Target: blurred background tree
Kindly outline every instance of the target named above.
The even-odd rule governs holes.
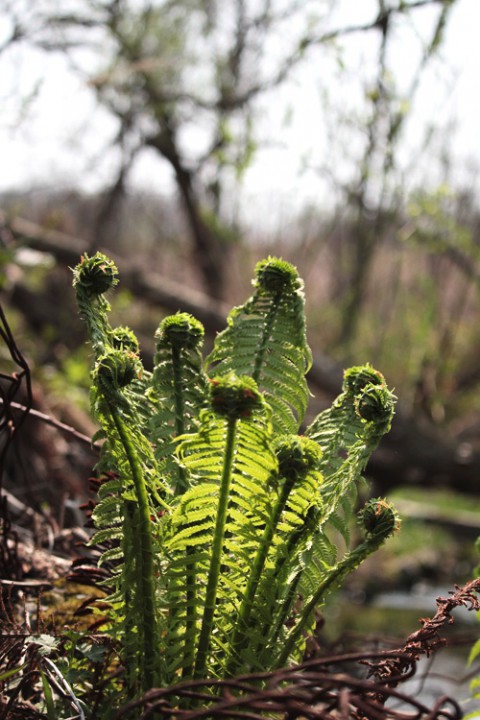
[[[117,152],[117,173],[105,189],[92,231],[94,243],[102,245],[118,236],[122,218],[121,203],[131,171],[138,157],[153,151],[170,171],[193,254],[193,263],[202,276],[204,289],[213,297],[220,298],[224,292],[229,250],[242,233],[237,196],[242,180],[262,142],[261,115],[290,80],[298,81],[305,66],[318,66],[318,82],[326,88],[322,67],[330,68],[332,59],[339,64],[338,81],[346,88],[332,112],[338,144],[338,123],[347,123],[356,148],[354,169],[346,182],[334,167],[348,158],[335,157],[327,169],[342,195],[342,203],[357,214],[357,233],[345,279],[349,288],[343,312],[341,340],[348,341],[354,333],[374,249],[379,239],[397,183],[397,147],[424,70],[442,45],[443,33],[455,0],[416,0],[411,2],[378,0],[351,14],[347,3],[339,17],[334,2],[278,0],[216,2],[212,0],[140,0],[77,0],[61,6],[51,0],[33,3],[4,1],[4,19],[10,26],[2,48],[4,55],[20,47],[67,57],[73,71],[83,78],[115,125],[111,142]],[[401,24],[415,24],[414,13],[433,9],[426,36],[418,38],[420,54],[407,88],[398,90],[396,57],[391,47]],[[375,50],[372,65],[352,81],[342,68],[344,43],[360,37]],[[293,112],[312,112],[307,102]],[[41,78],[35,91],[41,92]],[[51,111],[63,112],[60,106]]]
[[[478,213],[472,184],[456,187],[450,129],[424,110],[440,84],[448,91],[454,73],[441,55],[451,16],[466,0],[371,0],[361,3],[308,0],[227,0],[73,0],[60,4],[54,0],[4,0],[0,7],[4,30],[0,62],[13,73],[8,95],[10,114],[23,129],[32,127],[50,76],[60,66],[68,68],[50,110],[52,119],[67,113],[71,96],[64,79],[82,89],[91,117],[76,129],[72,157],[85,153],[85,168],[103,163],[103,181],[92,190],[88,172],[61,188],[50,185],[3,192],[4,298],[17,312],[18,326],[36,331],[36,342],[26,337],[26,347],[59,391],[58,366],[63,370],[67,385],[86,377],[81,328],[72,329],[73,306],[69,299],[67,264],[74,265],[80,252],[102,248],[120,257],[125,292],[119,295],[117,312],[142,334],[151,334],[159,318],[149,307],[152,302],[166,311],[182,308],[198,313],[212,332],[219,328],[223,301],[236,302],[244,296],[254,260],[270,252],[294,261],[306,280],[311,342],[317,358],[311,378],[320,402],[339,385],[339,366],[368,360],[382,369],[400,396],[405,417],[415,417],[429,430],[440,427],[447,431],[447,455],[441,455],[435,443],[425,455],[409,433],[411,465],[405,463],[390,482],[442,482],[441,464],[453,473],[470,471],[464,487],[472,488],[476,456],[480,451],[477,410],[472,400],[479,385],[475,356],[478,343]],[[292,167],[288,202],[283,195],[269,208],[255,197],[254,167],[270,157],[265,181],[277,187],[277,177],[285,173],[283,147],[298,128],[306,134],[305,153]],[[25,246],[41,251],[42,257],[24,254]],[[307,176],[309,194],[301,189]]]

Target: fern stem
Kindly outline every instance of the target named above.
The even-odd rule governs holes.
[[[260,382],[260,376],[269,339],[270,339],[275,318],[277,314],[278,303],[281,297],[281,291],[276,293],[271,302],[271,306],[266,317],[261,341],[255,356],[255,361],[252,376],[256,383]]]
[[[194,677],[203,677],[206,668],[217,598],[217,593],[221,567],[221,558],[223,549],[228,508],[230,487],[234,460],[237,423],[237,417],[228,417],[226,442],[219,498],[216,517],[213,544],[205,597],[205,604],[198,644],[195,666]]]
[[[289,478],[284,481],[283,487],[273,511],[271,522],[266,525],[255,557],[238,615],[234,634],[231,645],[231,654],[226,671],[227,677],[233,675],[238,665],[238,654],[246,642],[257,590],[276,529],[290,493],[296,478]]]
[[[189,678],[192,676],[196,629],[196,622],[197,618],[196,609],[196,565],[194,561],[189,561],[188,558],[196,552],[194,547],[186,547],[186,554],[187,559],[186,570],[186,616],[185,633],[184,662],[182,672],[182,677]]]
[[[185,403],[182,378],[182,369],[183,365],[181,355],[181,350],[176,345],[172,345],[173,392],[174,396],[175,420],[175,429],[177,437],[184,434],[185,430]],[[175,490],[176,495],[183,493],[186,489],[186,474],[184,468],[179,468],[179,482]]]
[[[195,548],[187,546],[186,551],[187,558],[185,584],[186,588],[186,609],[184,659],[182,675],[185,679],[191,677],[193,666],[193,654],[195,646],[196,612],[196,564],[192,561],[188,562],[188,557],[195,554]],[[173,383],[175,415],[175,428],[177,437],[185,433],[185,404],[182,369],[181,349],[174,344],[171,349],[172,353]],[[186,472],[184,468],[180,467],[178,473],[179,482],[175,490],[176,495],[183,493],[187,489]]]
[[[77,289],[77,300],[79,311],[87,326],[88,335],[93,349],[97,357],[104,353],[108,336],[111,329],[108,319],[107,314],[109,306],[104,297],[100,295],[93,299],[87,296],[79,289]]]
[[[372,538],[365,541],[352,551],[346,554],[343,559],[334,566],[324,580],[319,586],[301,612],[301,616],[298,622],[292,629],[287,636],[281,652],[275,664],[276,669],[284,666],[288,660],[289,656],[297,645],[301,635],[308,623],[314,610],[320,605],[328,591],[346,575],[358,567],[366,557],[378,548],[383,543],[383,538],[378,541]]]
[[[298,597],[297,592],[302,574],[300,570],[292,580],[288,588],[287,594],[283,601],[282,606],[272,629],[268,627],[265,629],[270,631],[269,643],[273,648],[277,644],[280,633],[288,617],[296,598]]]
[[[132,643],[127,640],[136,636],[136,608],[134,603],[135,599],[132,595],[132,589],[125,579],[131,568],[124,566],[124,591],[123,596],[125,604],[125,620],[124,631],[127,641],[123,644],[124,660],[127,689],[132,698],[138,691],[137,667],[138,661]],[[130,500],[124,500],[123,505],[124,520],[123,525],[123,536],[122,541],[124,558],[130,562],[140,555],[140,551],[136,529],[139,523],[135,521],[138,516],[138,507],[136,503]]]
[[[291,534],[282,553],[278,558],[271,576],[271,581],[276,590],[276,596],[275,605],[279,600],[279,591],[283,584],[280,579],[281,574],[290,560],[298,555],[298,547],[301,541],[305,541],[312,533],[316,520],[316,514],[311,507],[304,519],[304,524]],[[276,619],[274,623],[270,622],[266,622],[262,629],[261,636],[268,639],[268,644],[274,648],[284,623],[297,596],[296,594],[301,575],[303,570],[299,570],[289,584],[287,593],[282,602],[280,610],[275,613]],[[266,646],[267,641],[256,647],[259,654]]]
[[[125,452],[131,471],[138,505],[139,525],[138,539],[140,548],[138,563],[137,591],[141,599],[140,605],[142,609],[139,632],[143,645],[143,666],[142,691],[145,692],[155,686],[156,664],[156,624],[155,601],[154,572],[154,559],[149,501],[141,463],[127,427],[119,413],[108,397],[106,397],[109,410]]]

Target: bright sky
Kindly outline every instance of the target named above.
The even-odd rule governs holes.
[[[0,124],[0,191],[48,182],[58,187],[77,184],[88,190],[95,190],[109,180],[115,167],[115,156],[104,154],[104,148],[114,131],[114,126],[104,111],[97,107],[91,94],[73,74],[63,57],[31,53],[16,57],[14,65],[0,56],[0,98],[3,108]],[[279,111],[266,113],[259,125],[259,138],[268,141],[247,173],[243,195],[245,207],[269,211],[283,207],[294,207],[309,201],[317,204],[326,190],[319,182],[318,168],[332,150],[319,130],[323,114],[322,97],[319,91],[318,68],[312,63],[283,92],[277,100]],[[415,152],[420,130],[426,122],[455,123],[455,132],[449,136],[461,174],[468,163],[480,166],[480,146],[478,124],[480,113],[480,84],[477,77],[480,64],[480,0],[458,0],[449,22],[447,37],[441,53],[444,63],[436,63],[434,72],[430,73],[419,97],[409,138],[410,151]],[[146,154],[135,167],[132,179],[136,185],[167,191],[170,186],[170,173],[151,155]],[[374,0],[347,0],[349,22],[355,22],[354,9],[359,12],[359,20],[364,21],[366,7],[376,7]],[[35,82],[43,79],[37,96],[25,105],[24,114],[29,120],[20,123],[17,90],[35,95]],[[352,38],[349,42],[351,57],[361,64],[369,60],[365,44]],[[399,66],[408,73],[413,48],[400,43],[397,49]],[[284,124],[285,112],[289,107],[294,110],[292,123]],[[421,10],[425,17],[416,16],[419,29],[428,21],[427,11]],[[2,24],[0,0],[0,43],[7,30]],[[333,98],[339,89],[334,86],[329,88]],[[345,158],[353,149],[345,147]]]
[[[462,183],[472,170],[480,170],[480,135],[479,128],[480,106],[480,83],[478,75],[480,67],[480,0],[459,0],[450,17],[446,39],[441,51],[440,59],[425,76],[420,93],[416,96],[413,116],[409,119],[405,157],[409,165],[422,141],[426,124],[432,123],[451,130],[439,138],[447,140],[456,163],[455,176]],[[261,196],[267,200],[275,192],[288,203],[292,187],[306,202],[318,203],[319,197],[318,173],[299,174],[302,157],[315,158],[311,161],[314,166],[316,158],[321,165],[323,154],[328,155],[328,147],[318,148],[318,122],[322,116],[321,97],[315,91],[310,98],[312,112],[299,112],[294,125],[289,129],[287,143],[290,149],[286,156],[279,151],[266,151],[260,154],[254,167],[247,177],[246,188],[252,200]],[[399,43],[396,48],[399,67],[405,70],[406,77],[414,59],[409,46]],[[427,175],[434,165],[426,155],[417,169],[420,175]],[[309,92],[307,79],[307,87],[298,89],[299,105]],[[361,63],[364,56],[359,46],[357,52]],[[316,79],[310,79],[310,89],[315,87]],[[275,173],[268,173],[273,164],[276,168]],[[349,148],[345,146],[345,154],[349,154]],[[425,12],[425,23],[429,20]],[[295,88],[288,91],[295,94]],[[323,192],[329,192],[323,185]],[[421,20],[417,14],[416,21]]]

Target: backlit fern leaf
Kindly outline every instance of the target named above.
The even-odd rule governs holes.
[[[217,336],[214,349],[207,359],[207,364],[213,365],[215,374],[226,374],[233,371],[239,376],[248,375],[256,381],[273,411],[272,420],[275,430],[285,433],[296,432],[305,414],[309,395],[305,375],[311,363],[311,353],[306,340],[305,325],[303,284],[293,266],[281,260],[270,258],[257,265],[256,272],[255,290],[251,298],[243,305],[233,309],[229,315],[227,328]]]
[[[155,456],[159,464],[160,471],[167,479],[176,494],[186,489],[185,474],[176,462],[174,452],[177,438],[181,435],[195,431],[199,413],[206,400],[207,379],[202,370],[203,359],[200,352],[204,334],[203,326],[193,317],[185,313],[178,313],[164,319],[160,325],[155,336],[156,348],[154,359],[154,368],[149,397],[155,407],[150,420],[150,438],[155,447]]]
[[[395,398],[386,386],[383,376],[368,365],[350,368],[345,374],[343,391],[328,409],[319,414],[306,431],[307,436],[318,443],[322,451],[320,467],[325,479],[322,494],[326,509],[325,523],[329,517],[348,545],[350,534],[350,521],[357,495],[358,484],[363,480],[362,475],[367,462],[383,434],[388,432],[393,414]],[[371,404],[373,409],[370,413],[363,408],[366,402]]]
[[[304,375],[312,361],[305,335],[303,286],[293,265],[271,258],[257,265],[254,295],[229,315],[227,329],[218,336],[209,359],[210,379],[203,373],[200,349],[204,329],[192,316],[179,313],[163,321],[157,333],[153,374],[143,371],[136,338],[128,328],[110,328],[107,317],[108,305],[102,294],[117,283],[115,265],[99,253],[92,258],[85,257],[73,274],[80,309],[88,325],[95,356],[91,395],[93,413],[101,428],[96,437],[104,440],[98,470],[104,475],[93,516],[96,532],[91,542],[105,545],[101,561],[109,573],[109,634],[119,641],[129,698],[182,678],[228,677],[244,671],[270,669],[302,657],[306,634],[314,628],[315,609],[324,602],[327,592],[379,545],[396,525],[394,514],[385,501],[377,500],[362,514],[365,536],[358,547],[349,548],[355,494],[367,460],[382,434],[388,430],[393,412],[393,397],[380,374],[367,365],[346,372],[342,395],[308,427],[306,438],[297,435],[309,397]],[[347,550],[337,550],[338,532],[343,536]]]
[[[318,453],[314,452],[315,457],[309,468],[306,463],[301,472],[295,472],[292,486],[275,527],[269,554],[266,558],[255,602],[249,622],[251,627],[262,627],[263,641],[255,646],[252,638],[240,648],[239,661],[242,667],[248,667],[252,670],[261,670],[270,655],[270,661],[282,643],[284,627],[294,603],[298,598],[297,588],[300,577],[305,568],[305,553],[309,546],[311,537],[322,511],[321,489],[322,477],[318,470]],[[297,442],[305,445],[310,442],[309,451],[314,444],[304,438],[297,438]],[[280,453],[280,474],[286,470]],[[288,438],[290,453],[293,448],[292,439]],[[284,483],[289,481],[283,477]]]
[[[205,589],[213,559],[215,534],[218,530],[219,506],[225,474],[225,461],[232,418],[209,410],[201,412],[201,422],[198,433],[182,438],[176,454],[182,466],[189,472],[191,488],[185,492],[171,519],[170,538],[167,547],[171,565],[177,571],[168,589],[168,631],[176,640],[167,654],[170,671],[178,669],[181,664],[178,647],[196,647],[206,603]],[[222,662],[222,646],[226,643],[235,623],[236,612],[259,539],[269,518],[270,504],[269,481],[276,468],[276,461],[270,445],[271,427],[268,410],[257,395],[259,409],[235,419],[234,450],[232,461],[220,559],[221,571],[216,590],[215,613],[215,633],[209,640],[207,667],[209,673],[218,673]],[[186,635],[186,617],[187,609],[184,577],[188,574],[188,565],[195,560],[196,585],[199,591],[196,598],[196,625],[189,628],[190,636]]]
[[[110,633],[121,640],[125,663],[132,673],[128,681],[130,689],[140,688],[146,669],[143,657],[144,639],[143,631],[139,632],[138,619],[144,612],[144,596],[140,591],[138,578],[142,571],[139,561],[142,555],[139,539],[141,526],[136,487],[132,475],[132,468],[121,437],[116,426],[108,415],[107,401],[99,390],[94,402],[94,412],[97,419],[107,431],[108,437],[102,448],[99,470],[110,472],[108,480],[100,486],[97,503],[92,514],[96,529],[91,544],[104,544],[107,549],[101,554],[99,565],[107,563],[110,568],[109,586],[113,586],[113,592],[105,599],[109,604]],[[142,467],[142,471],[148,490],[151,513],[159,505],[165,508],[164,499],[168,492],[161,482],[151,447],[141,428],[145,426],[141,421],[135,405],[131,401],[134,392],[117,403],[116,410],[124,428],[124,432],[129,433]],[[140,673],[131,670],[135,666],[140,669]],[[119,391],[115,389],[115,397],[117,400]],[[153,548],[153,553],[158,554],[158,548]]]
[[[319,529],[313,534],[309,560],[301,577],[300,589],[305,598],[325,581],[337,559],[337,550],[329,538],[332,529],[342,536],[347,549],[350,543],[351,521],[354,513],[358,487],[367,462],[381,437],[389,429],[394,409],[394,396],[386,387],[382,376],[368,365],[352,368],[346,372],[342,394],[336,399],[331,408],[320,414],[307,430],[307,436],[317,441],[322,449],[320,464],[325,480],[321,490],[325,510]],[[336,552],[333,558],[332,549]]]

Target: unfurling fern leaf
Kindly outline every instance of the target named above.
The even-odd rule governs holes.
[[[368,460],[383,434],[389,430],[393,415],[395,398],[385,385],[383,376],[368,365],[351,368],[345,374],[343,391],[330,408],[319,415],[307,430],[307,436],[318,443],[322,451],[319,467],[324,477],[322,488],[323,511],[321,520],[310,536],[310,543],[303,559],[304,567],[296,576],[299,591],[306,600],[306,607],[318,606],[324,601],[327,590],[363,559],[364,555],[356,551],[349,550],[351,523],[354,512],[358,485],[364,480],[362,475]],[[339,561],[337,546],[331,542],[332,530],[343,537],[348,550]],[[365,553],[377,548],[370,541],[364,546]],[[299,627],[304,631],[307,613],[299,621]],[[294,636],[298,645],[298,631]],[[282,650],[281,662],[286,658]],[[289,647],[295,648],[290,641]]]
[[[140,363],[137,339],[128,328],[111,328],[108,319],[109,304],[102,294],[117,284],[116,268],[108,258],[99,254],[84,258],[73,274],[80,311],[88,326],[94,352],[91,401],[104,443],[98,468],[109,479],[101,485],[93,519],[97,530],[91,543],[108,543],[100,562],[111,568],[108,632],[120,643],[128,696],[133,697],[156,685],[194,677],[227,677],[241,672],[266,670],[301,659],[315,611],[331,590],[393,531],[397,523],[392,508],[383,499],[370,502],[361,516],[366,536],[358,546],[351,546],[350,535],[357,487],[370,454],[390,425],[395,400],[380,374],[368,365],[347,370],[342,393],[328,410],[320,414],[301,437],[296,434],[304,417],[309,393],[304,376],[312,360],[305,334],[303,285],[294,266],[272,257],[257,265],[253,297],[230,313],[226,330],[218,335],[207,364],[209,379],[202,360],[203,326],[189,315],[180,312],[164,320],[157,331],[153,373],[146,372]],[[341,553],[336,545],[337,532],[343,536]]]
[[[342,392],[328,409],[319,414],[306,431],[307,436],[319,444],[322,450],[320,467],[325,479],[323,494],[326,510],[325,521],[329,519],[348,544],[350,535],[350,522],[357,494],[357,489],[367,462],[382,436],[389,430],[394,410],[395,397],[387,388],[382,375],[368,364],[351,368],[345,372]]]
[[[223,663],[224,649],[235,626],[237,608],[243,597],[245,579],[249,573],[252,559],[270,513],[269,480],[276,467],[275,457],[270,446],[271,434],[270,412],[252,380],[231,375],[224,378],[215,378],[211,381],[210,408],[202,411],[198,433],[185,437],[177,451],[179,460],[189,473],[191,489],[186,492],[172,518],[172,536],[168,548],[177,569],[183,558],[188,565],[189,558],[185,551],[195,547],[197,584],[205,589],[197,601],[198,627],[189,627],[190,635],[183,640],[189,650],[197,645],[194,675],[200,677],[208,673],[219,674]],[[177,585],[170,601],[176,625],[182,627],[182,587]]]
[[[185,474],[176,462],[174,452],[177,437],[195,429],[200,411],[206,399],[207,379],[203,372],[201,350],[204,334],[203,326],[195,318],[185,313],[178,313],[164,319],[155,334],[156,346],[152,384],[149,396],[155,407],[150,423],[150,437],[155,446],[155,454],[162,474],[167,475],[171,486],[176,495],[187,489]]]
[[[91,258],[86,254],[82,257],[82,261],[73,271],[73,285],[75,289],[78,308],[81,316],[86,322],[92,347],[97,356],[103,354],[110,335],[111,329],[108,320],[108,314],[110,306],[104,295],[109,290],[116,286],[118,282],[118,271],[114,263],[103,254],[98,253]]]
[[[278,464],[278,471],[272,479],[274,489],[270,515],[258,544],[238,614],[227,667],[229,675],[240,667],[252,670],[261,669],[265,660],[264,653],[274,654],[288,611],[284,613],[285,605],[285,595],[289,594],[290,586],[289,577],[302,548],[301,540],[308,535],[309,516],[321,514],[321,489],[322,477],[318,470],[321,452],[316,444],[307,438],[291,435],[278,438],[273,445]]]
[[[355,548],[347,553],[324,577],[322,581],[311,595],[305,598],[305,603],[300,616],[288,633],[281,651],[277,657],[276,666],[281,668],[296,650],[303,635],[313,617],[316,608],[323,603],[328,592],[340,584],[346,575],[356,569],[367,557],[378,549],[383,543],[399,526],[399,519],[393,507],[385,500],[377,499],[368,502],[358,518],[364,526],[365,534],[364,540]]]
[[[137,674],[129,676],[130,691],[144,691],[155,683],[158,663],[158,643],[154,575],[155,555],[151,522],[151,495],[158,497],[159,481],[152,449],[141,429],[139,410],[145,404],[134,402],[139,393],[137,389],[128,394],[128,388],[138,380],[143,370],[137,354],[130,349],[114,347],[115,335],[109,324],[107,314],[110,306],[101,294],[116,284],[116,269],[111,261],[98,253],[91,258],[85,257],[74,273],[74,284],[80,310],[87,323],[96,357],[92,378],[92,411],[108,438],[102,448],[101,468],[115,469],[120,486],[116,503],[110,488],[106,488],[93,514],[98,531],[92,542],[106,539],[115,544],[108,552],[107,559],[117,558],[117,567],[114,575],[115,593],[110,597],[113,634],[122,637],[126,666],[137,665]]]
[[[255,292],[244,305],[234,308],[229,315],[227,328],[217,336],[214,349],[207,359],[207,363],[213,366],[213,373],[223,375],[233,371],[239,376],[247,375],[253,378],[263,392],[273,411],[272,422],[276,431],[283,433],[297,432],[305,414],[309,395],[305,375],[311,364],[311,352],[306,340],[305,325],[303,283],[292,265],[276,258],[270,258],[259,263],[256,268]]]

